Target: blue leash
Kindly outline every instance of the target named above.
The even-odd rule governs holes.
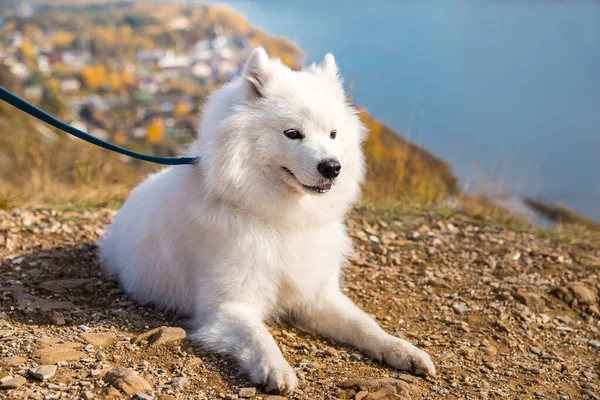
[[[199,163],[199,157],[188,157],[170,158],[151,156],[132,151],[102,140],[65,123],[57,119],[7,90],[0,85],[0,100],[5,102],[54,127],[88,142],[103,148],[109,150],[142,160],[165,165],[172,165],[195,164]]]

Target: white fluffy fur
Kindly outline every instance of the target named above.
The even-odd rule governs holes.
[[[366,131],[346,98],[333,56],[329,54],[321,65],[314,65],[300,72],[293,72],[277,60],[269,59],[263,49],[256,49],[251,55],[241,76],[213,94],[206,105],[198,140],[188,149],[188,155],[201,156],[199,165],[170,167],[150,177],[135,189],[114,220],[101,244],[100,255],[106,270],[117,277],[126,291],[138,299],[191,316],[195,328],[189,335],[207,349],[234,357],[253,382],[266,385],[266,390],[290,392],[297,386],[296,374],[284,358],[264,323],[286,316],[301,327],[356,347],[365,354],[396,368],[419,374],[435,374],[435,369],[429,356],[406,341],[387,334],[366,314],[340,292],[340,268],[352,248],[343,221],[350,204],[357,198],[364,171],[362,144]],[[328,183],[316,168],[319,161],[332,158],[340,160],[342,168],[330,191],[324,194],[313,193],[301,185],[316,186]],[[291,128],[299,129],[305,136],[302,140],[291,140],[282,133]],[[338,130],[337,138],[330,138],[331,130]],[[287,167],[295,177],[282,168]]]

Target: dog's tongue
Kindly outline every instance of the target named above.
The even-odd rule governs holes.
[[[321,190],[328,190],[330,189],[332,185],[330,184],[326,184],[324,185],[320,185],[317,187]]]

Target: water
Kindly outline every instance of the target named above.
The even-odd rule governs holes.
[[[472,191],[491,193],[501,190],[520,195],[539,197],[549,202],[562,202],[577,211],[600,221],[600,2],[594,0],[548,1],[524,0],[352,1],[290,1],[286,0],[252,1],[237,1],[226,2],[248,16],[252,22],[270,33],[285,36],[299,44],[309,61],[320,60],[327,51],[333,52],[344,76],[354,78],[353,100],[369,109],[376,117],[449,162],[465,187]]]

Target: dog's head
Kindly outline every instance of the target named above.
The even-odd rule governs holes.
[[[276,206],[284,209],[300,205],[306,208],[319,208],[324,212],[330,212],[333,206],[340,208],[342,213],[357,196],[364,171],[362,144],[366,131],[346,97],[334,58],[331,54],[326,55],[323,62],[300,71],[292,71],[276,59],[270,59],[262,48],[258,48],[250,55],[240,78],[214,94],[207,105],[200,133],[201,153],[207,160],[209,186],[222,197],[233,200],[242,206],[271,213]]]

